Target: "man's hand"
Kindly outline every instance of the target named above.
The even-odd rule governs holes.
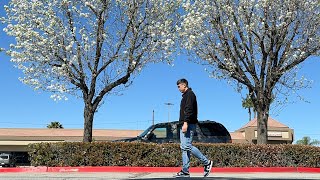
[[[186,122],[185,121],[182,127],[182,132],[185,133],[187,132],[188,127],[188,123]]]

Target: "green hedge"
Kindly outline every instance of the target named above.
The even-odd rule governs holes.
[[[135,166],[158,167],[176,167],[181,166],[181,152],[179,144],[165,144],[143,143],[104,142],[83,143],[81,142],[62,142],[60,143],[38,143],[29,145],[29,153],[31,160],[31,165],[36,166],[48,166],[52,167],[57,166]],[[264,145],[242,144],[206,144],[198,143],[194,145],[210,159],[214,160],[214,167],[320,167],[320,147],[297,145]],[[202,166],[193,156],[191,162],[191,166]]]

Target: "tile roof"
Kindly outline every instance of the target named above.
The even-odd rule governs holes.
[[[286,128],[290,128],[289,127],[283,124],[276,120],[269,117],[268,120],[268,127]],[[257,118],[254,118],[254,119],[247,123],[247,124],[240,128],[241,129],[249,127],[257,127]]]

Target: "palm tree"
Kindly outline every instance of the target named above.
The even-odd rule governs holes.
[[[56,121],[52,122],[46,126],[48,127],[46,128],[52,129],[50,128],[59,129],[63,129],[63,127],[61,123]]]
[[[249,117],[249,122],[252,119],[251,116],[251,107],[253,110],[254,116],[253,118],[256,118],[257,116],[257,112],[255,108],[252,100],[250,96],[249,95],[248,93],[246,97],[246,98],[242,100],[242,107],[246,109],[248,109]],[[271,103],[273,103],[275,98],[275,96],[276,95],[272,94]]]
[[[315,139],[311,141],[311,138],[307,136],[304,137],[300,140],[297,141],[296,144],[305,145],[311,145],[312,146],[320,144],[320,141]]]
[[[243,108],[248,109],[249,117],[249,122],[251,119],[251,114],[252,116],[251,108],[253,109],[254,113],[254,119],[256,116],[256,111],[255,111],[253,103],[249,95],[248,94],[246,98],[242,100],[242,104]]]

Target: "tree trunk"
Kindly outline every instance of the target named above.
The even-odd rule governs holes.
[[[251,112],[251,108],[249,106],[248,110],[249,116],[249,121],[251,121],[251,115],[252,117]]]
[[[95,109],[89,104],[91,103],[86,103],[84,109],[84,129],[83,142],[92,142],[92,136],[93,122]]]
[[[268,142],[268,129],[267,125],[269,114],[269,108],[267,108],[271,105],[263,105],[259,107],[258,106],[257,113],[257,144],[267,144]]]

